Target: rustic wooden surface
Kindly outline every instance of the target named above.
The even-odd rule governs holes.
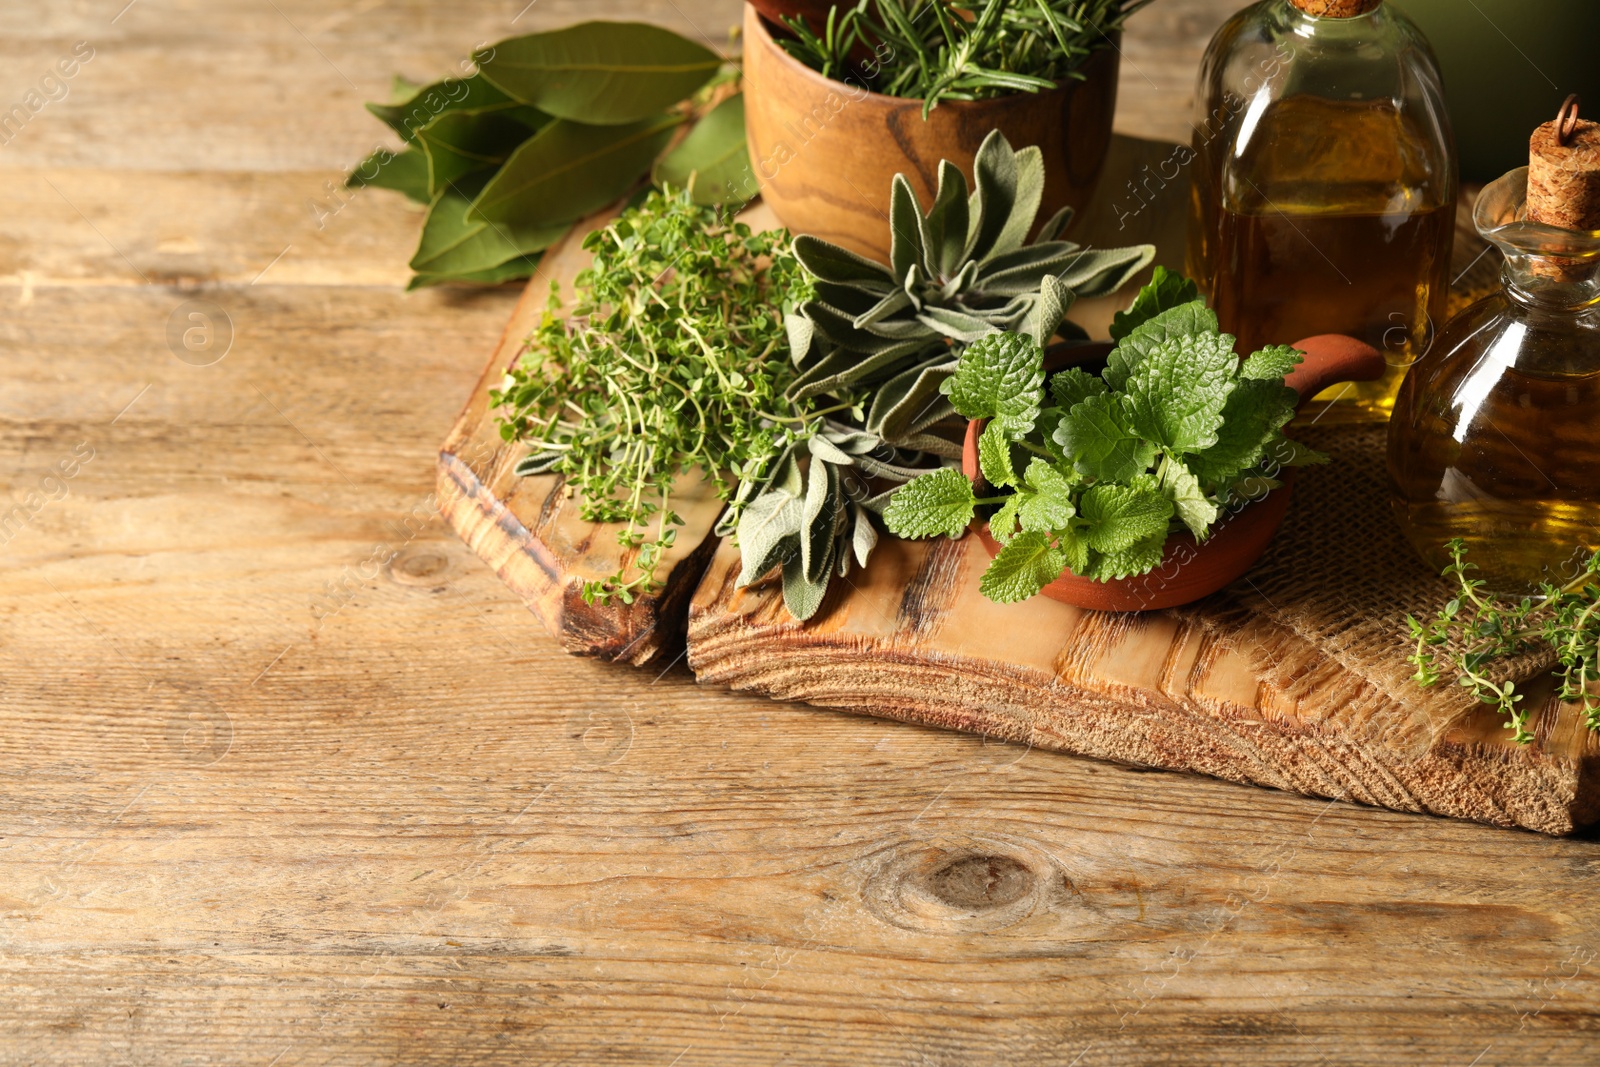
[[[9,209],[0,218],[0,447],[9,495],[21,501],[83,441],[95,456],[0,547],[0,1063],[11,1064],[1072,1064],[1585,1064],[1595,1062],[1600,847],[1040,753],[1013,745],[699,688],[681,667],[638,672],[570,656],[432,513],[433,460],[515,303],[516,290],[400,293],[417,217],[397,196],[363,192],[317,227],[308,207],[381,133],[358,103],[383,93],[389,74],[441,75],[472,42],[597,15],[648,18],[714,39],[739,14],[733,3],[557,3],[472,4],[140,1],[114,3],[6,4],[0,102],[13,103],[81,38],[97,55],[0,153]],[[1197,51],[1230,1],[1160,0],[1129,27],[1122,128],[1178,137]],[[205,368],[174,359],[165,336],[172,310],[192,298],[222,305],[236,328],[227,356]]]

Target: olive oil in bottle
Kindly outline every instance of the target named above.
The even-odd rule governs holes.
[[[1400,525],[1417,551],[1435,569],[1451,562],[1447,542],[1460,538],[1488,591],[1520,597],[1546,582],[1559,587],[1582,573],[1581,563],[1600,547],[1600,124],[1578,121],[1574,104],[1562,119],[1539,128],[1530,147],[1530,166],[1507,174],[1480,193],[1473,217],[1481,234],[1505,254],[1502,289],[1458,313],[1403,381],[1390,424],[1388,464],[1393,506]]]
[[[1322,333],[1345,333],[1366,341],[1387,355],[1391,370],[1381,381],[1335,386],[1309,412],[1326,422],[1386,419],[1404,370],[1425,350],[1446,309],[1457,177],[1449,126],[1431,53],[1412,24],[1379,0],[1264,0],[1238,15],[1216,35],[1202,68],[1187,269],[1204,285],[1224,329],[1239,336],[1242,353]]]

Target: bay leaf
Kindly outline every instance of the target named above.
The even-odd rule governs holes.
[[[543,250],[566,233],[567,226],[539,226],[517,221],[494,221],[468,218],[468,210],[475,196],[489,179],[488,172],[479,172],[448,185],[431,203],[416,253],[410,262],[411,268],[420,274],[443,274],[457,276],[491,270],[515,258]]]
[[[744,99],[742,93],[728,97],[702,118],[682,141],[656,163],[652,177],[656,183],[691,189],[691,196],[695,203],[712,206],[743,202],[754,196],[757,189],[746,142]]]
[[[448,184],[476,171],[499,166],[507,160],[515,149],[534,135],[538,128],[505,114],[493,113],[446,112],[440,115],[417,133],[416,141],[427,158],[429,196],[437,196]],[[549,120],[541,116],[540,125],[548,124]]]
[[[592,124],[617,125],[641,121],[693,94],[716,74],[724,61],[717,54],[662,27],[640,22],[586,22],[559,30],[503,40],[477,56],[480,74],[508,96],[560,118]]]
[[[595,126],[559,119],[550,123],[517,149],[484,188],[470,210],[472,217],[540,226],[569,223],[613,201],[633,185],[665,147],[682,116],[662,115],[625,125]]]
[[[450,112],[474,114],[502,113],[538,126],[543,119],[538,111],[506,95],[478,74],[463,78],[447,78],[430,85],[416,87],[400,78],[395,79],[396,90],[412,87],[411,95],[392,104],[367,103],[366,108],[407,141],[413,141],[418,133],[443,114]]]
[[[534,274],[542,257],[538,252],[530,255],[520,256],[499,265],[482,270],[457,273],[416,273],[407,285],[407,292],[449,282],[490,285],[528,278]]]
[[[425,205],[430,202],[427,156],[413,147],[397,152],[382,148],[376,151],[353,170],[346,180],[346,186],[351,188],[366,186],[389,189],[400,192],[409,198]]]

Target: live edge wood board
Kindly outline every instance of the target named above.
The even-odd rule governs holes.
[[[511,469],[524,450],[501,441],[487,394],[515,359],[546,306],[553,280],[566,292],[587,258],[571,238],[546,255],[540,274],[531,281],[438,459],[438,507],[460,536],[522,598],[568,651],[639,665],[683,656],[701,682],[1003,739],[1039,748],[1227,779],[1313,795],[1564,835],[1600,817],[1600,749],[1570,709],[1541,696],[1533,746],[1512,745],[1495,716],[1398,693],[1350,669],[1338,637],[1286,624],[1257,598],[1225,594],[1181,611],[1120,615],[1082,611],[1039,598],[1021,605],[995,606],[977,592],[987,558],[976,538],[910,543],[884,537],[867,569],[836,585],[820,615],[804,626],[787,615],[775,580],[735,590],[739,551],[709,534],[721,504],[697,484],[686,480],[680,500],[687,525],[669,556],[665,591],[630,607],[588,606],[579,595],[583,579],[611,573],[621,556],[613,528],[583,522],[557,477],[516,478]],[[1175,210],[1147,211],[1129,240],[1154,240],[1171,263]],[[1130,171],[1168,146],[1119,138],[1110,172]],[[1093,329],[1109,317],[1110,303],[1073,315]],[[604,219],[601,215],[576,227],[579,235]],[[758,206],[752,224],[773,224]]]

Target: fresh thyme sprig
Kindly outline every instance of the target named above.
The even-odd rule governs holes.
[[[1406,621],[1418,645],[1408,660],[1418,668],[1414,678],[1421,686],[1435,685],[1452,671],[1458,684],[1509,717],[1505,727],[1513,731],[1515,741],[1524,745],[1534,740],[1526,725],[1531,715],[1513,681],[1496,682],[1484,670],[1493,660],[1526,652],[1543,642],[1556,653],[1561,701],[1580,703],[1588,729],[1600,731],[1600,695],[1595,684],[1600,677],[1600,551],[1589,558],[1578,575],[1563,585],[1541,584],[1538,597],[1525,597],[1516,602],[1499,600],[1484,592],[1485,581],[1468,576],[1477,566],[1466,561],[1467,548],[1460,538],[1447,543],[1453,561],[1442,573],[1457,582],[1459,591],[1427,625],[1408,615]],[[1455,650],[1442,649],[1455,642]]]
[[[760,477],[774,457],[810,434],[821,411],[783,396],[794,375],[783,317],[812,295],[812,282],[794,259],[785,230],[757,234],[713,208],[696,206],[685,191],[656,192],[584,240],[594,262],[576,278],[577,300],[567,320],[556,318],[557,294],[524,355],[490,400],[503,407],[502,437],[527,441],[534,450],[518,467],[519,475],[559,472],[578,496],[583,519],[623,524],[617,542],[638,554],[613,575],[584,584],[585,600],[630,602],[661,587],[655,572],[684,520],[670,507],[676,477],[695,468],[729,501],[739,482]]]
[[[853,5],[835,5],[820,36],[794,19],[784,20],[796,37],[780,43],[796,58],[829,77],[839,78],[849,54],[859,44],[874,50],[883,69],[872,89],[885,95],[923,99],[925,115],[943,100],[971,100],[1053,88],[1067,78],[1084,78],[1081,68],[1095,50],[1106,48],[1127,17],[1151,0],[859,0]]]

